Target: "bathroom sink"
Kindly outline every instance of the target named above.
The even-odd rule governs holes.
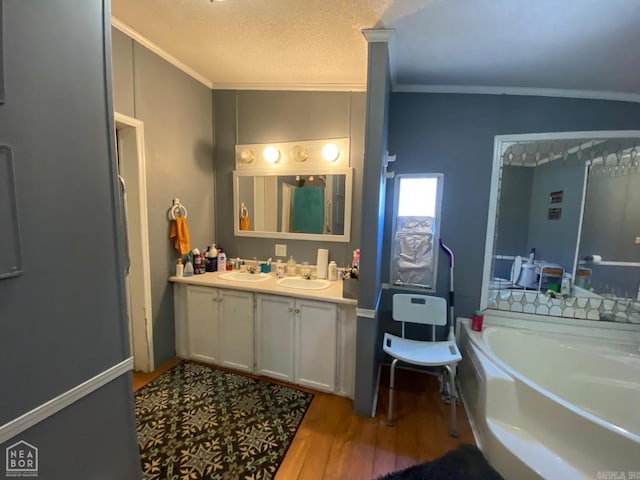
[[[331,285],[331,281],[320,279],[307,279],[300,277],[286,277],[276,281],[277,284],[284,287],[312,290],[318,290],[327,288]]]
[[[234,272],[230,272],[219,275],[221,279],[222,279],[240,282],[256,282],[266,280],[270,278],[270,275],[265,273]]]

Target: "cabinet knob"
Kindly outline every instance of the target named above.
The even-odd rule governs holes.
[[[288,310],[289,312],[293,312],[294,309],[291,307],[289,307]]]
[[[300,311],[297,307],[295,310],[296,315],[298,313],[300,313]]]

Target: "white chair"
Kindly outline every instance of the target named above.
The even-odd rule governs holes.
[[[396,294],[393,298],[393,319],[402,323],[402,338],[386,332],[383,341],[383,351],[393,357],[390,370],[389,400],[387,425],[393,426],[393,413],[395,368],[398,361],[419,366],[441,366],[448,372],[451,413],[450,434],[457,437],[456,420],[456,402],[455,375],[457,363],[461,361],[462,357],[455,341],[418,341],[405,338],[405,323],[411,323],[428,324],[432,326],[432,339],[435,339],[435,326],[443,326],[447,324],[447,304],[444,298],[424,295]]]

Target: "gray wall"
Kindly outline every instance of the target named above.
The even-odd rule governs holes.
[[[534,168],[529,217],[528,240],[528,247],[525,253],[531,248],[536,248],[536,258],[541,260],[559,264],[564,267],[566,272],[571,273],[573,268],[578,239],[585,175],[585,167],[581,165],[563,165],[561,161],[555,161]],[[549,204],[549,194],[556,191],[563,191],[563,202],[553,204]],[[556,220],[548,220],[548,208],[561,208],[561,218]]]
[[[610,176],[608,172],[603,172],[603,167],[593,167],[597,173],[592,172],[589,176],[585,204],[582,238],[580,247],[582,256],[597,254],[602,256],[603,260],[623,262],[640,262],[640,247],[634,243],[635,237],[639,235],[640,217],[640,173],[614,176]]]
[[[496,243],[496,253],[506,255],[524,255],[528,253],[529,206],[531,198],[533,179],[535,169],[523,167],[506,165],[502,169],[502,176],[499,203],[498,226],[498,233]]]
[[[640,173],[612,176],[600,166],[594,167],[589,177],[588,182],[580,250],[580,258],[594,254],[601,255],[604,261],[633,262],[640,262],[640,247],[634,243],[640,223]],[[635,298],[640,291],[640,268],[589,264],[585,266],[593,270],[589,282],[595,291],[601,293],[612,293],[618,296]]]
[[[101,3],[60,0],[52,2],[31,2],[9,0],[4,2],[4,19],[6,103],[0,107],[0,143],[13,146],[24,269],[22,276],[0,281],[0,384],[2,388],[0,426],[112,367],[129,356],[124,300],[123,271],[116,225],[118,217],[115,165],[112,156],[113,140],[108,60],[109,12]],[[130,372],[1,445],[0,472],[5,472],[5,447],[23,438],[40,448],[40,478],[140,478]]]
[[[366,113],[365,157],[363,201],[363,209],[360,227],[362,234],[358,308],[374,311],[374,318],[358,317],[357,322],[356,377],[354,404],[354,411],[361,415],[370,415],[376,390],[378,345],[379,341],[379,314],[378,305],[381,290],[381,265],[379,261],[382,251],[384,230],[385,194],[385,178],[382,174],[383,163],[386,159],[390,84],[388,46],[387,42],[370,42],[368,46],[367,107]]]
[[[213,95],[213,109],[215,117],[215,155],[216,189],[216,242],[222,244],[228,255],[235,257],[264,259],[275,256],[275,244],[287,244],[287,256],[293,255],[297,262],[307,261],[315,264],[317,248],[328,248],[330,259],[342,265],[351,260],[353,250],[360,247],[360,225],[364,135],[365,93],[332,92],[247,91],[214,90]],[[236,144],[263,143],[321,139],[350,136],[350,164],[354,171],[351,239],[350,243],[235,237],[233,231],[234,218],[232,173],[235,165],[234,148]]]
[[[497,224],[497,237],[495,247],[497,254],[514,256],[527,254],[529,226],[529,205],[533,180],[534,168],[505,165],[502,169],[502,176],[499,203],[499,210]],[[502,261],[496,260],[494,276],[500,278],[509,278],[512,261]]]
[[[438,172],[444,174],[441,233],[443,241],[453,249],[455,255],[456,315],[469,316],[479,307],[494,140],[495,135],[542,132],[640,129],[640,105],[634,103],[555,98],[512,96],[392,93],[390,101],[389,136],[389,151],[397,156],[395,171],[399,173]],[[382,258],[384,269],[383,278],[388,278],[392,210],[387,207],[385,233],[385,246]],[[437,292],[443,294],[449,290],[448,263],[440,260],[437,287]],[[387,204],[391,205],[392,188],[388,188]]]
[[[192,247],[201,249],[214,242],[215,233],[214,222],[218,213],[214,206],[214,189],[211,90],[117,30],[113,29],[113,54],[115,111],[127,114],[144,121],[147,188],[155,364],[159,365],[175,355],[174,322],[172,287],[167,281],[168,276],[175,274],[175,264],[178,254],[169,240],[169,223],[167,212],[174,197],[178,197],[188,210],[188,222]]]
[[[503,166],[499,202],[498,231],[496,245],[496,253],[504,255],[516,255],[527,256],[531,248],[536,248],[536,259],[561,264],[567,272],[572,272],[577,241],[585,173],[585,166],[565,165],[559,160],[536,167]],[[494,277],[509,278],[512,261],[504,261],[496,260]],[[549,194],[555,191],[563,191],[563,202],[554,204],[549,204]],[[548,220],[548,208],[562,208],[561,218],[557,220]]]

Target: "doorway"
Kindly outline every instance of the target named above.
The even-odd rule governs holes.
[[[149,246],[144,138],[143,121],[115,112],[114,116],[116,128],[118,171],[123,189],[128,250],[130,261],[130,268],[125,280],[126,289],[130,346],[134,361],[134,370],[148,372],[154,370],[152,318]]]

